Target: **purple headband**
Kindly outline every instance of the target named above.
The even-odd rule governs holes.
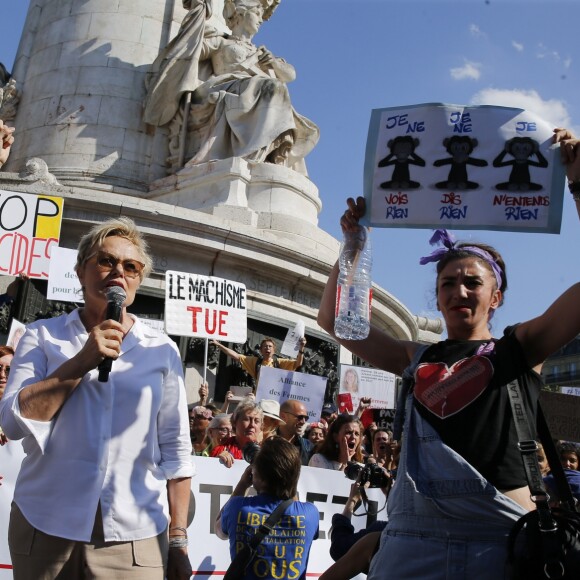
[[[502,271],[500,267],[496,262],[490,253],[476,246],[463,246],[456,248],[456,241],[453,235],[445,229],[437,229],[429,241],[430,245],[442,244],[444,247],[436,249],[428,256],[422,257],[419,264],[424,265],[430,262],[438,262],[450,251],[465,251],[476,255],[486,261],[491,267],[495,277],[498,289],[502,288]]]

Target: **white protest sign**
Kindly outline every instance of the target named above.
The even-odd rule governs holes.
[[[303,403],[309,416],[309,422],[319,420],[326,390],[327,377],[285,370],[278,368],[266,366],[261,366],[256,396],[256,400],[269,399],[275,400],[281,403],[288,399],[294,399]]]
[[[54,300],[84,303],[80,282],[75,270],[75,266],[78,252],[74,249],[63,248],[59,246],[54,246],[51,251],[51,260],[49,266],[49,271],[47,293],[47,299]]]
[[[252,393],[252,387],[234,385],[236,386],[230,386],[230,391],[234,394],[227,400],[232,401],[240,401]]]
[[[247,465],[243,460],[235,461],[233,466],[229,469],[222,465],[217,458],[193,457],[196,468],[196,476],[191,479],[191,507],[187,527],[189,531],[189,555],[195,577],[203,579],[212,578],[222,578],[230,562],[228,542],[219,539],[215,534],[215,520],[219,511],[229,498]],[[299,500],[312,502],[320,511],[319,539],[314,541],[311,548],[307,571],[308,577],[317,577],[334,563],[329,555],[330,543],[330,529],[333,514],[342,512],[350,491],[351,480],[347,479],[342,472],[311,467],[302,467],[298,487]],[[9,516],[16,478],[24,454],[20,441],[12,441],[0,449],[0,463],[4,477],[0,492],[0,541],[0,580],[10,580],[13,576],[7,538]],[[385,498],[379,489],[367,489],[370,504],[368,511],[378,512],[384,506]],[[366,527],[373,521],[367,517],[353,517],[352,523],[356,530]],[[378,519],[386,518],[386,511],[380,511]]]
[[[377,369],[347,365],[341,365],[340,370],[340,381],[339,394],[347,393],[351,395],[354,410],[355,412],[362,397],[371,397],[371,409],[395,409],[395,392],[396,378],[394,374]]]
[[[580,388],[576,387],[564,386],[565,387],[561,387],[561,393],[564,394],[576,396],[580,396]]]
[[[280,353],[295,359],[300,349],[300,339],[304,337],[305,329],[305,325],[303,321],[299,320],[293,329],[289,329],[281,349]]]
[[[15,276],[24,272],[29,278],[48,279],[49,265],[52,247],[58,246],[63,209],[63,199],[58,197],[11,192],[0,190],[0,274]]]
[[[514,108],[490,106],[468,106],[433,103],[373,110],[368,134],[364,175],[364,193],[367,204],[367,214],[361,222],[377,227],[476,229],[555,233],[560,231],[565,173],[558,148],[552,144],[553,125],[544,121],[534,113]]]
[[[167,334],[207,338],[239,343],[245,342],[247,337],[247,311],[246,288],[243,284],[219,278],[173,271],[166,271],[165,327]]]
[[[139,321],[146,326],[163,334],[165,334],[165,329],[163,320],[149,318],[139,317]]]

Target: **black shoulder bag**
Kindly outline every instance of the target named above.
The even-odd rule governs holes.
[[[545,487],[537,457],[538,446],[530,428],[519,383],[513,380],[507,387],[518,438],[518,447],[521,453],[532,500],[536,506],[536,510],[528,513],[517,521],[510,533],[508,543],[508,561],[512,580],[578,580],[580,576],[580,515],[576,509],[576,501],[572,494],[561,464],[542,410],[538,402],[537,425],[539,437],[544,447],[556,485],[561,507],[552,509],[549,504],[550,498]]]
[[[244,545],[231,562],[224,576],[224,580],[241,580],[246,573],[246,568],[254,558],[256,554],[258,546],[262,541],[272,530],[279,521],[288,507],[294,500],[288,499],[281,502],[263,524],[259,527],[257,532],[252,538],[249,543]]]

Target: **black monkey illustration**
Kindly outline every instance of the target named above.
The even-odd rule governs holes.
[[[473,151],[478,144],[478,140],[467,136],[462,136],[454,135],[443,140],[443,145],[451,157],[434,161],[433,164],[436,168],[445,165],[451,165],[447,180],[436,183],[436,187],[440,189],[453,190],[461,190],[476,189],[480,184],[468,180],[467,165],[483,167],[488,165],[488,162],[482,159],[475,159],[470,156]]]
[[[512,166],[508,182],[497,183],[496,187],[498,190],[519,191],[537,191],[543,189],[542,185],[531,181],[529,166],[544,168],[548,167],[548,162],[539,150],[539,143],[529,137],[514,137],[506,141],[504,150],[494,159],[493,166],[496,167]],[[512,156],[514,160],[504,161],[504,157],[508,154]],[[537,161],[531,159],[535,154]]]
[[[385,167],[391,165],[395,166],[392,173],[391,180],[381,183],[380,187],[384,189],[402,190],[419,188],[421,184],[410,179],[409,165],[425,166],[425,161],[414,152],[419,143],[419,139],[408,136],[399,136],[388,141],[387,145],[390,149],[390,153],[378,163],[378,167]]]

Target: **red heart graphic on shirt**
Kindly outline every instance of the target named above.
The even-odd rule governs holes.
[[[486,388],[493,374],[493,366],[487,357],[474,356],[456,362],[450,367],[443,363],[423,363],[417,367],[415,375],[416,382],[414,391],[416,400],[435,415],[443,419],[455,414],[462,410],[478,398]]]

